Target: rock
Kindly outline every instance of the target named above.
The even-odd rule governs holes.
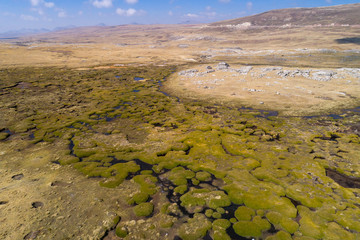
[[[239,69],[236,69],[235,71],[242,74],[247,74],[254,68],[251,66],[245,66],[247,67],[243,67]]]
[[[323,71],[319,71],[312,74],[312,79],[318,81],[330,81],[336,74],[336,72],[331,71],[327,71],[325,70]]]
[[[271,71],[282,70],[282,68],[280,67],[266,67],[268,68],[264,68],[263,67],[262,72],[267,72]]]
[[[217,67],[218,70],[224,70],[229,68],[230,66],[228,63],[224,62],[220,62]]]
[[[210,66],[205,67],[208,69],[214,69]]]
[[[292,72],[288,70],[282,70],[276,73],[278,74],[278,75],[284,78],[290,76],[288,75]]]
[[[179,44],[178,47],[181,48],[187,48],[190,46],[187,44]]]
[[[197,69],[190,69],[188,70],[184,70],[179,72],[178,75],[183,76],[194,77],[195,75],[198,71]]]

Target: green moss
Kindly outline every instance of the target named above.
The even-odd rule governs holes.
[[[232,203],[237,204],[235,205],[240,205],[244,203],[244,194],[243,192],[232,185],[229,185],[224,187],[224,190],[226,190],[228,194],[228,196]]]
[[[108,178],[112,176],[111,171],[108,167],[104,167],[100,166],[94,168],[86,174],[89,177],[99,177]]]
[[[286,232],[282,231],[280,231],[275,234],[275,235],[267,237],[266,240],[292,240],[292,238],[290,234]]]
[[[146,203],[142,203],[134,207],[133,210],[136,216],[139,216],[146,217],[152,214],[154,209],[154,205],[153,204],[149,202],[144,202]]]
[[[207,200],[207,204],[210,208],[215,209],[216,209],[220,207],[226,207],[231,205],[231,202],[228,196],[222,191],[214,191],[210,193],[209,192],[209,196]]]
[[[160,227],[163,228],[171,228],[174,224],[174,222],[170,219],[166,219],[168,218],[160,220]]]
[[[218,212],[214,212],[212,215],[213,218],[216,219],[220,219],[221,218],[221,214]]]
[[[198,184],[199,186],[200,182],[198,179],[194,178],[191,179],[193,185],[197,186]]]
[[[207,209],[205,212],[205,216],[209,218],[213,216],[211,215],[215,212],[211,209]]]
[[[317,239],[321,239],[323,238],[323,234],[321,230],[321,227],[312,221],[312,219],[308,216],[302,216],[301,220],[300,221],[300,226],[299,231],[305,236],[313,237],[313,238]]]
[[[271,227],[270,223],[265,219],[263,219],[259,216],[255,216],[252,221],[240,221],[234,224],[233,226],[235,233],[239,235],[239,236],[248,237],[259,237],[261,236],[263,231],[268,231]]]
[[[244,201],[245,205],[253,209],[267,209],[279,212],[280,213],[284,216],[286,216],[290,218],[295,218],[297,214],[297,210],[288,198],[286,198],[280,197],[269,192],[262,192],[260,193],[253,193],[249,194],[249,193],[244,194]]]
[[[213,221],[212,226],[213,230],[223,229],[224,230],[228,229],[231,225],[230,221],[226,219],[217,219]]]
[[[239,206],[235,212],[235,217],[240,221],[250,221],[255,214],[255,212],[254,210],[244,206]]]
[[[177,187],[174,189],[174,192],[181,194],[184,194],[188,189],[187,185],[181,185]]]
[[[211,229],[212,225],[210,221],[202,214],[196,213],[193,218],[188,219],[188,222],[181,225],[178,231],[178,234],[182,239],[187,240],[195,240],[203,238],[206,234],[209,229]]]
[[[79,158],[74,156],[68,155],[66,156],[60,158],[62,159],[59,159],[59,163],[62,165],[67,165],[79,162],[80,160]]]
[[[280,213],[271,211],[266,214],[266,218],[268,219],[270,223],[275,224],[273,225],[279,224],[282,218],[282,215]]]
[[[10,136],[10,134],[6,132],[0,132],[0,140],[4,140]]]
[[[100,186],[110,188],[114,188],[120,185],[125,179],[123,176],[119,175],[116,176],[112,177],[111,177],[102,181],[99,182]]]
[[[347,231],[342,227],[338,224],[334,222],[330,222],[327,227],[324,231],[324,239],[340,239],[353,240],[358,239],[360,238],[360,234],[359,233],[355,234],[350,233],[352,232]]]
[[[138,175],[133,178],[134,182],[138,183],[140,187],[140,191],[143,193],[150,195],[152,195],[156,193],[157,192],[157,188],[156,181],[157,183],[157,178],[151,175]]]
[[[299,228],[299,224],[291,219],[289,218],[283,218],[280,222],[281,227],[286,231],[291,234],[295,233]]]
[[[211,179],[211,174],[207,172],[201,171],[196,173],[196,178],[200,181],[210,181]]]
[[[151,170],[144,170],[139,173],[142,175],[152,175],[153,173],[153,171]]]
[[[190,170],[186,170],[182,167],[175,167],[177,168],[173,168],[169,173],[169,180],[173,182],[173,184],[178,185],[176,186],[183,185],[187,185],[187,179],[190,179],[196,176],[194,172]]]
[[[113,220],[113,225],[115,226],[120,222],[121,218],[120,216],[116,216]]]
[[[116,235],[121,238],[125,238],[128,234],[128,230],[124,227],[126,226],[118,226],[115,231]]]
[[[97,149],[92,148],[86,149],[82,149],[74,148],[74,153],[77,157],[82,158],[88,157],[92,155],[97,153]]]
[[[190,148],[189,147],[187,144],[180,142],[179,142],[175,143],[175,144],[171,146],[171,150],[174,151],[186,151]]]
[[[230,236],[227,234],[225,230],[215,230],[213,234],[213,240],[231,240]]]
[[[266,231],[270,229],[271,227],[270,223],[265,219],[264,219],[259,216],[255,216],[252,221],[257,225],[258,225],[261,230],[262,231]]]
[[[216,211],[221,214],[225,214],[225,212],[226,212],[224,208],[217,208]]]
[[[336,222],[347,229],[350,229],[355,231],[360,232],[360,223],[359,219],[360,213],[360,209],[358,208],[347,208],[346,210],[337,212],[335,218]]]
[[[167,203],[163,204],[160,210],[160,212],[164,214],[167,214],[171,211],[168,210],[170,205],[170,203]]]
[[[260,209],[256,211],[256,214],[261,217],[263,217],[265,213],[265,211],[261,209]]]
[[[233,228],[236,234],[243,237],[249,237],[247,238],[254,237],[260,237],[262,233],[260,228],[254,223],[249,221],[238,221],[240,222],[236,222],[233,226]]]
[[[142,192],[138,192],[140,193],[137,193],[132,197],[128,200],[128,204],[132,205],[135,204],[139,204],[145,202],[149,199],[149,194]]]
[[[237,220],[236,218],[230,218],[230,220],[229,221],[234,224],[235,222],[236,224]]]
[[[194,189],[196,190],[192,190],[180,197],[181,203],[181,205],[185,207],[189,211],[194,211],[194,208],[199,207],[205,207],[206,203],[206,197],[210,190],[204,189]]]

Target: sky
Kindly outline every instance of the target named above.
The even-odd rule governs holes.
[[[188,22],[193,23],[206,23],[247,16],[274,9],[300,7],[311,7],[328,6],[353,3],[357,3],[360,1],[346,0],[268,0],[157,0],[0,0],[0,32],[16,31],[23,29],[42,29],[40,28],[53,29],[58,27],[77,26],[92,26],[101,24],[110,25],[132,24],[136,23],[141,24],[169,24],[184,23]]]

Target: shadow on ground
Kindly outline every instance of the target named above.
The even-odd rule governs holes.
[[[349,38],[336,39],[335,41],[339,44],[350,44],[348,43],[356,44],[360,45],[360,37],[351,37]]]

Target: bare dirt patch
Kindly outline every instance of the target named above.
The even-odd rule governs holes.
[[[229,101],[240,100],[243,105],[250,106],[256,108],[276,110],[281,112],[286,115],[305,115],[320,112],[332,111],[335,109],[357,104],[360,93],[360,69],[324,69],[296,68],[272,66],[247,66],[234,64],[229,67],[225,63],[221,64],[199,65],[175,74],[167,84],[167,86],[177,92],[186,96],[194,98],[208,98],[217,99],[223,101]]]

